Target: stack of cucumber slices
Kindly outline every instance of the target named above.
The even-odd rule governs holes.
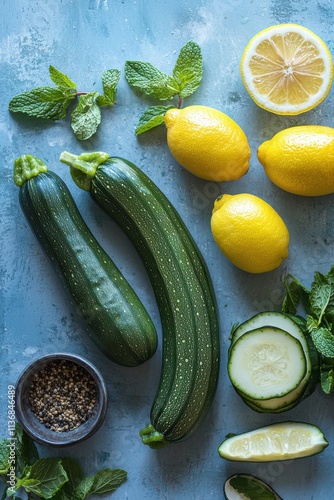
[[[317,352],[309,335],[304,331],[302,321],[295,317],[291,317],[283,313],[270,311],[260,313],[232,329],[228,360],[228,373],[233,387],[249,407],[258,412],[279,413],[292,409],[302,400],[313,392],[319,380],[319,361]]]

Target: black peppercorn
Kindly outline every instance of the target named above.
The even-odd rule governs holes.
[[[73,430],[88,420],[93,413],[97,398],[97,389],[95,380],[84,368],[69,360],[56,360],[51,362],[34,375],[30,388],[29,395],[29,401],[31,409],[38,419],[41,422],[48,428],[57,432],[63,432]]]

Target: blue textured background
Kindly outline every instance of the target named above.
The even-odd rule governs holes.
[[[294,410],[277,416],[257,414],[244,405],[231,388],[226,373],[226,355],[229,331],[234,322],[246,320],[251,314],[265,309],[279,310],[283,294],[282,277],[289,271],[309,286],[315,270],[327,272],[334,261],[333,197],[304,198],[284,193],[269,182],[256,158],[256,149],[261,142],[288,125],[319,124],[333,126],[333,90],[324,102],[312,112],[296,117],[279,117],[258,109],[246,92],[239,77],[239,61],[246,43],[258,31],[271,25],[284,22],[296,22],[308,27],[324,39],[334,53],[334,8],[331,0],[233,0],[136,0],[48,0],[32,2],[28,0],[0,0],[0,74],[1,96],[0,116],[1,180],[0,214],[1,228],[1,319],[0,436],[7,433],[7,385],[15,383],[20,371],[36,357],[49,352],[63,350],[84,355],[100,368],[107,383],[110,403],[106,423],[90,441],[61,452],[79,459],[87,474],[103,467],[120,467],[128,470],[128,481],[111,497],[117,499],[222,499],[224,481],[233,472],[250,472],[269,482],[285,500],[326,499],[333,493],[334,396],[325,396],[320,390]],[[126,238],[85,193],[78,190],[71,180],[66,166],[59,163],[59,154],[65,149],[75,153],[99,149],[126,158],[140,166],[174,203],[202,251],[212,275],[219,305],[222,353],[219,387],[212,409],[198,432],[185,442],[155,451],[142,445],[137,432],[147,424],[160,373],[160,351],[142,367],[132,369],[115,366],[101,354],[89,339],[69,304],[67,296],[24,219],[18,204],[18,189],[12,181],[13,160],[21,154],[30,153],[41,158],[66,181],[87,223],[141,297],[161,334],[159,316],[151,287],[142,265]],[[250,171],[240,180],[219,185],[197,179],[176,164],[166,146],[166,132],[163,126],[136,139],[134,128],[141,113],[155,101],[143,97],[129,87],[124,78],[124,62],[131,59],[148,61],[167,73],[171,72],[180,49],[190,38],[200,44],[204,60],[204,75],[201,86],[184,104],[203,104],[220,109],[237,121],[247,134],[253,152]],[[290,256],[278,270],[257,276],[247,274],[229,264],[214,244],[210,230],[210,217],[214,198],[221,193],[250,192],[264,198],[281,214],[289,228],[291,236]],[[11,114],[7,110],[10,97],[36,86],[50,84],[48,68],[51,63],[77,83],[80,90],[100,89],[101,72],[114,67],[122,71],[116,106],[103,110],[103,119],[98,133],[90,141],[80,142],[75,139],[68,119],[53,123]],[[302,460],[259,465],[228,463],[219,458],[217,449],[227,432],[239,432],[285,419],[307,421],[321,426],[331,445],[321,455]],[[43,455],[58,455],[56,450],[40,448]]]

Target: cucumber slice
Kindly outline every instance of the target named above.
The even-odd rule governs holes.
[[[311,362],[311,368],[312,366],[310,377],[308,380],[305,376],[300,385],[293,391],[281,398],[275,398],[263,401],[257,400],[251,400],[247,401],[244,395],[240,394],[246,404],[254,410],[260,412],[275,413],[279,413],[290,410],[313,393],[319,382],[319,357],[317,352],[310,337],[306,336],[309,349],[309,355]],[[304,353],[306,358],[307,359],[306,353]]]
[[[226,500],[283,500],[270,486],[260,479],[249,474],[235,474],[227,479],[224,486],[224,493]]]
[[[244,334],[233,344],[228,361],[228,373],[234,387],[248,398],[259,400],[267,400],[273,398],[282,397],[298,387],[306,372],[306,360],[301,343],[287,332],[277,328],[266,327],[252,330]]]
[[[260,400],[254,400],[246,401],[245,395],[238,393],[244,400],[246,404],[256,411],[261,412],[278,413],[289,410],[295,407],[301,399],[304,399],[313,393],[319,381],[319,357],[313,345],[312,340],[305,335],[301,327],[290,317],[284,313],[268,311],[257,314],[234,329],[231,339],[230,351],[238,338],[248,331],[257,328],[263,327],[268,325],[280,328],[286,331],[299,340],[303,348],[306,360],[306,374],[298,387],[282,398],[275,398],[262,401]]]
[[[272,402],[272,400],[262,401],[257,400],[248,400],[240,393],[239,392],[240,397],[244,400],[242,401],[253,410],[259,413],[272,413],[276,414],[291,410],[292,409],[298,404],[299,400],[296,402],[278,407],[271,408],[269,405],[269,407],[265,404],[267,401]],[[254,401],[257,403],[255,405]]]
[[[231,346],[233,346],[234,342],[244,334],[249,331],[266,326],[269,326],[283,330],[287,332],[292,336],[299,340],[306,354],[308,354],[309,349],[307,341],[303,331],[297,323],[284,313],[268,311],[258,314],[241,324],[234,330],[231,340]],[[307,372],[311,372],[311,364],[308,358],[307,367]]]
[[[219,455],[226,460],[248,462],[262,462],[288,460],[305,457],[317,454],[321,452],[329,445],[323,433],[317,426],[308,423],[287,421],[273,424],[247,432],[227,437],[218,448]]]

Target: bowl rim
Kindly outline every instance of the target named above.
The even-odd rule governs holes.
[[[35,441],[41,444],[55,446],[67,446],[79,443],[85,440],[96,432],[105,420],[107,409],[107,389],[102,375],[93,363],[80,355],[66,352],[55,352],[43,355],[35,359],[24,368],[17,380],[15,388],[15,395],[16,419],[27,434]],[[42,423],[37,418],[27,403],[28,395],[28,389],[31,383],[33,375],[38,372],[53,361],[62,359],[73,362],[85,369],[95,380],[98,396],[95,408],[94,416],[73,430],[61,432],[57,432],[49,429]]]

